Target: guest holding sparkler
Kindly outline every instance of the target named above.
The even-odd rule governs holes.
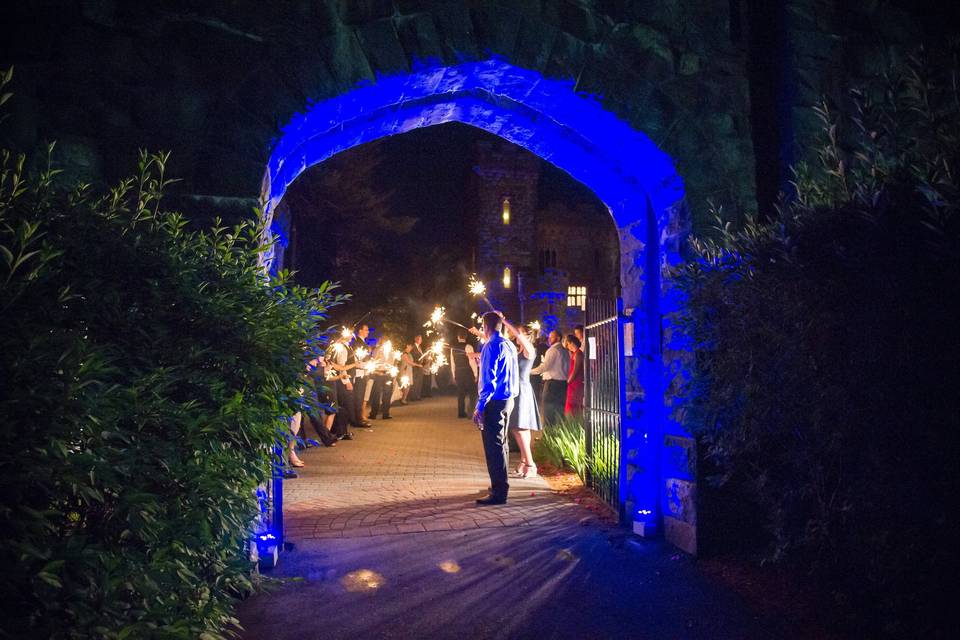
[[[535,356],[535,349],[525,326],[515,327],[504,318],[503,323],[515,343],[518,355],[519,391],[513,411],[510,416],[509,426],[513,433],[521,454],[521,462],[516,471],[520,477],[536,477],[537,467],[534,461],[531,446],[531,431],[539,431],[542,427],[541,419],[536,397],[530,381],[530,373]]]
[[[540,375],[543,381],[542,402],[541,404],[544,423],[549,426],[563,416],[566,398],[566,391],[567,381],[570,370],[570,353],[561,345],[561,333],[555,330],[550,332],[548,340],[550,345],[545,353],[540,365],[531,370],[531,375]]]
[[[567,386],[564,415],[581,418],[583,414],[584,376],[584,353],[580,348],[581,342],[576,335],[571,334],[566,337],[567,348],[570,353],[570,368],[567,380]]]
[[[412,391],[414,376],[414,371],[422,365],[416,361],[413,355],[415,346],[413,342],[408,342],[405,346],[404,350],[401,356],[400,372],[400,384],[402,392],[400,403],[402,405],[408,405],[408,397]]]
[[[394,353],[392,342],[388,340],[382,340],[374,352],[373,360],[375,367],[372,377],[372,388],[370,398],[370,412],[367,419],[376,419],[379,412],[383,420],[392,419],[390,412],[394,381],[397,373],[397,368],[394,364]]]
[[[352,424],[356,427],[369,428],[373,425],[364,419],[364,401],[369,381],[369,368],[367,364],[371,359],[370,351],[366,341],[370,332],[368,323],[360,323],[353,338],[351,353],[351,361],[356,364],[352,375],[353,391]]]
[[[423,337],[419,334],[414,337],[411,355],[417,366],[414,366],[411,381],[411,389],[407,398],[408,401],[417,401],[421,399],[421,393],[423,385],[424,373],[424,365],[423,360],[425,355],[422,346]]]
[[[331,447],[336,445],[337,439],[331,432],[335,416],[335,412],[332,407],[332,399],[328,389],[325,385],[326,381],[326,369],[324,359],[320,357],[309,360],[308,371],[312,379],[316,397],[316,408],[305,412],[301,427],[304,431],[307,423],[311,424],[324,446]]]
[[[329,369],[328,376],[334,383],[334,397],[338,409],[334,422],[333,434],[341,440],[352,440],[353,436],[348,429],[349,425],[354,425],[358,423],[353,413],[355,402],[353,395],[353,384],[349,372],[356,367],[356,362],[348,362],[350,355],[348,345],[352,337],[352,332],[345,328],[338,339],[328,348],[325,359]]]
[[[458,393],[458,418],[468,418],[466,406],[474,407],[477,400],[477,363],[471,358],[471,354],[475,353],[473,346],[467,342],[466,333],[460,332],[457,337],[458,343],[458,348],[451,349],[453,364],[452,368]],[[469,397],[469,405],[465,404]]]
[[[432,392],[434,377],[436,370],[434,364],[436,355],[432,348],[424,353],[422,362],[423,366],[422,370],[422,379],[420,395],[421,398],[428,398],[433,396]]]
[[[519,390],[519,375],[516,349],[511,343],[500,335],[503,320],[501,315],[495,312],[489,312],[483,315],[483,331],[487,339],[481,354],[479,394],[473,421],[481,431],[486,463],[491,482],[491,490],[488,497],[475,501],[480,506],[506,504],[509,487],[507,467],[509,454],[507,433],[510,413]]]

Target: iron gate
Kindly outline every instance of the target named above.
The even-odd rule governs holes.
[[[590,296],[587,301],[584,352],[586,356],[585,367],[584,422],[587,463],[587,484],[624,519],[621,491],[621,471],[622,411],[624,396],[621,381],[623,374],[623,305],[622,300]]]

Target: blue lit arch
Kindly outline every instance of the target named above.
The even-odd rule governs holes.
[[[677,291],[661,275],[680,261],[679,246],[683,236],[683,185],[670,157],[641,132],[634,129],[601,106],[597,100],[574,92],[572,82],[547,79],[536,72],[512,66],[502,60],[486,60],[386,77],[311,106],[285,124],[271,152],[261,194],[264,214],[269,222],[289,186],[307,169],[353,147],[423,127],[457,122],[479,128],[526,149],[563,170],[592,190],[608,207],[620,234],[622,291],[626,306],[633,309],[636,331],[635,370],[627,374],[643,385],[645,401],[625,415],[637,424],[629,441],[623,443],[627,459],[634,458],[634,468],[659,469],[659,446],[642,454],[648,443],[662,441],[662,434],[679,430],[664,413],[663,394],[677,373],[674,363],[661,361],[661,318],[678,305]],[[660,501],[660,471],[624,478],[628,499],[636,506],[650,506]],[[270,264],[274,256],[266,254],[265,261]]]

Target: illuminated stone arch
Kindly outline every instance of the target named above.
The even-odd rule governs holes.
[[[623,445],[627,465],[624,476],[626,508],[648,507],[663,496],[660,467],[660,444],[663,435],[678,431],[665,412],[663,398],[677,372],[676,357],[662,348],[663,316],[677,305],[675,290],[669,283],[669,267],[679,262],[679,247],[685,233],[683,184],[670,157],[641,132],[630,127],[591,98],[575,93],[571,82],[546,79],[539,74],[495,59],[426,69],[417,72],[383,78],[311,106],[285,124],[272,149],[260,196],[268,224],[290,185],[307,169],[355,146],[425,127],[457,122],[482,129],[530,151],[589,187],[607,206],[619,231],[622,297],[634,320],[634,355],[627,359],[625,384],[628,392],[628,406],[624,408],[628,436]],[[273,255],[264,256],[266,263],[273,263]]]

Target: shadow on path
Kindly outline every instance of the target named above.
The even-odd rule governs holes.
[[[457,421],[451,399],[439,398],[395,410],[397,418],[333,449],[307,452],[307,474],[290,482],[292,498],[286,511],[295,550],[284,554],[274,576],[303,578],[243,602],[238,613],[248,640],[380,638],[794,638],[778,621],[756,618],[736,596],[698,574],[694,560],[657,543],[630,543],[626,531],[600,522],[588,511],[550,492],[541,479],[516,482],[508,506],[479,508],[472,501],[487,484],[477,432],[467,421]],[[439,452],[455,462],[435,464],[432,459]]]

